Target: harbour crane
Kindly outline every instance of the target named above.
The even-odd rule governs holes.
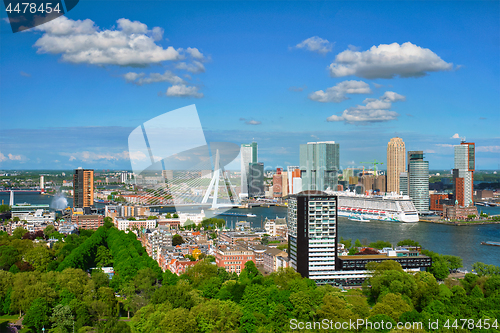
[[[384,164],[383,162],[379,162],[375,159],[374,161],[366,162],[361,162],[359,163],[366,164],[373,164],[375,177],[377,174],[377,169],[376,165],[379,164]],[[363,167],[363,175],[364,173],[364,165]]]

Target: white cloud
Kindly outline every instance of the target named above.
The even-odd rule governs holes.
[[[174,85],[170,87],[166,90],[166,95],[172,97],[192,97],[199,98],[203,97],[203,94],[198,92],[198,88],[194,86],[178,85]]]
[[[186,51],[194,58],[200,60],[204,60],[205,57],[204,56],[197,48],[194,48],[188,47]]]
[[[14,161],[24,161],[29,159],[22,155],[14,155],[10,153],[5,156],[4,154],[0,152],[0,162],[7,161],[7,160]]]
[[[458,135],[460,134],[456,133],[450,138],[455,139],[457,139],[461,137]]]
[[[161,82],[168,82],[174,84],[182,84],[186,82],[178,76],[167,70],[163,74],[157,73],[150,73],[148,77],[144,77],[147,75],[144,73],[140,73],[130,72],[123,75],[126,82],[131,83],[138,85],[148,84],[152,83]]]
[[[383,96],[380,97],[380,100],[387,102],[404,101],[406,100],[406,97],[404,96],[391,91],[386,91]]]
[[[23,71],[22,72],[21,70],[20,75],[26,77],[31,77],[31,74],[27,73]]]
[[[297,48],[304,49],[324,55],[332,50],[333,44],[328,41],[317,36],[313,36],[303,41],[295,46]]]
[[[38,48],[37,53],[61,54],[61,59],[66,62],[99,65],[142,66],[160,63],[164,61],[178,60],[183,58],[182,49],[175,49],[171,46],[164,48],[154,42],[162,38],[163,30],[158,26],[149,31],[145,24],[137,21],[133,22],[124,18],[117,20],[118,29],[100,30],[90,19],[73,21],[63,16],[39,26],[34,28],[44,32],[43,36],[37,40],[34,46]]]
[[[249,119],[241,118],[238,120],[246,122],[245,123],[245,124],[250,125],[260,125],[261,123],[262,122],[258,121],[251,119]]]
[[[186,70],[194,74],[198,73],[202,73],[205,72],[205,68],[203,64],[201,62],[197,61],[193,61],[193,63],[192,64],[188,64],[184,62],[180,62],[180,63],[176,65],[176,68],[182,70]]]
[[[310,100],[321,102],[333,102],[338,103],[342,101],[348,99],[345,94],[368,94],[372,92],[368,84],[362,81],[351,80],[341,82],[334,86],[327,89],[326,88],[326,92],[322,90],[317,91],[312,93],[308,96]]]
[[[453,69],[453,64],[445,62],[436,54],[429,49],[423,48],[408,42],[401,45],[397,43],[387,44],[382,44],[378,46],[372,46],[369,50],[361,52],[350,50],[345,50],[337,55],[334,62],[329,67],[331,77],[342,77],[352,75],[369,79],[380,78],[393,78],[397,76],[404,77],[418,77],[426,75],[428,72],[447,71]]]
[[[327,121],[332,122],[343,121],[347,124],[367,124],[377,122],[383,122],[397,119],[399,115],[397,112],[390,110],[393,101],[401,101],[405,100],[405,97],[393,92],[387,92],[378,99],[370,98],[363,100],[364,105],[356,105],[355,107],[351,107],[343,111],[341,116],[333,115],[327,118]]]

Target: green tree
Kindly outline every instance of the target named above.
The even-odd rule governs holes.
[[[49,238],[51,234],[52,234],[57,231],[55,227],[53,227],[55,226],[51,224],[47,226],[43,231],[44,234],[46,238]]]
[[[9,205],[3,204],[1,205],[0,206],[0,213],[3,213],[8,212],[12,209],[11,208]]]
[[[19,256],[20,256],[19,252],[15,247],[8,245],[4,245],[0,247],[0,269],[5,270],[7,270],[19,260]]]
[[[183,244],[184,242],[183,238],[179,234],[175,234],[172,238],[172,245],[175,246]]]
[[[215,299],[210,299],[210,300],[191,309],[190,315],[194,318],[199,332],[207,333],[212,332],[237,332],[239,327],[239,322],[242,315],[242,311],[239,305],[231,301],[223,301]]]
[[[71,308],[67,305],[58,304],[54,308],[50,320],[54,328],[58,329],[60,333],[64,333],[69,332],[69,328],[73,325],[73,318]]]
[[[28,327],[33,328],[38,332],[44,327],[50,325],[49,314],[50,314],[50,310],[49,306],[47,302],[44,298],[40,297],[35,299],[29,308],[25,316],[22,324]]]
[[[416,241],[410,239],[406,239],[397,243],[397,246],[410,246],[421,247],[421,245]]]
[[[49,264],[53,261],[53,256],[50,250],[44,245],[40,244],[40,245],[36,246],[25,254],[24,258],[26,262],[30,263],[37,271],[46,271]]]
[[[13,232],[12,236],[17,239],[21,239],[28,231],[25,228],[21,227],[17,227]]]
[[[477,262],[472,265],[472,269],[476,272],[478,276],[491,275],[500,274],[500,267],[494,265],[490,265],[479,262]]]
[[[412,307],[403,299],[401,295],[392,293],[388,293],[380,299],[377,303],[373,308],[371,312],[372,315],[383,314],[387,315],[393,319],[394,321],[398,321],[399,317],[404,313],[412,310]]]
[[[358,240],[360,239],[356,239],[355,244],[354,242],[354,246],[358,248],[361,247],[362,247],[362,245],[360,241]]]
[[[342,238],[341,236],[340,243],[344,244],[345,248],[347,249],[351,248],[352,243],[351,239],[343,239],[343,237]]]
[[[392,244],[389,242],[378,240],[380,241],[373,242],[369,244],[369,247],[379,249],[388,248],[392,248]]]

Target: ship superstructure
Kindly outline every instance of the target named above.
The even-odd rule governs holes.
[[[389,221],[410,223],[419,221],[419,215],[413,203],[409,197],[394,194],[390,194],[383,196],[364,195],[358,194],[349,191],[339,192],[326,190],[328,194],[338,196],[338,215],[353,220],[370,220]]]

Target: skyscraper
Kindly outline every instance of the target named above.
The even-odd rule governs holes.
[[[473,206],[473,173],[475,169],[475,144],[473,143],[462,142],[461,144],[454,147],[454,167],[453,171],[454,191],[454,198],[459,205],[464,207]]]
[[[86,169],[78,168],[75,172],[73,179],[73,207],[76,208],[92,207],[94,203],[94,170],[90,169]]]
[[[428,161],[423,161],[423,151],[408,151],[408,194],[412,200],[417,211],[421,212],[425,212],[429,211],[429,166]]]
[[[290,266],[303,276],[313,280],[318,284],[332,283],[334,281],[331,273],[336,270],[337,252],[337,197],[328,195],[320,191],[304,191],[296,195],[292,195],[289,200],[288,207],[288,219],[287,219],[289,234],[288,235]]]
[[[339,159],[339,144],[337,144],[333,141],[328,141],[324,142],[308,142],[310,143],[300,145],[300,166],[302,182],[302,190],[316,190],[323,191],[329,188],[335,190],[338,183]]]
[[[273,176],[273,197],[276,198],[281,198],[283,195],[283,179],[282,174],[283,170],[282,168],[278,168],[277,167],[276,172]]]
[[[263,163],[249,163],[248,184],[248,196],[253,197],[264,196],[264,167]]]
[[[249,144],[242,144],[240,152],[241,156],[241,186],[240,197],[248,197],[249,193],[248,187],[249,187],[248,179],[249,169],[249,163],[257,163],[258,159],[258,150],[256,141]]]
[[[406,171],[405,153],[405,145],[402,139],[398,137],[395,137],[390,140],[387,147],[387,192],[395,192],[399,194],[400,190],[399,181],[400,172],[401,173]]]

